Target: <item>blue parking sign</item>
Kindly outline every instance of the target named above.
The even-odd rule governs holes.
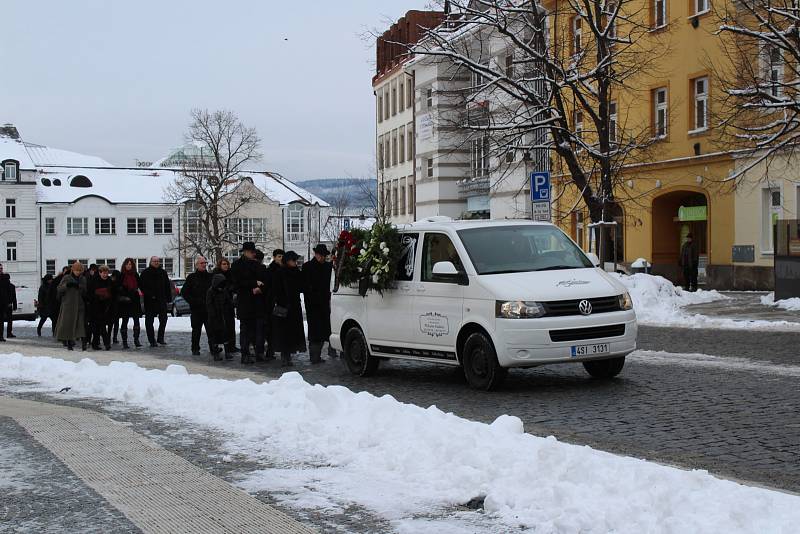
[[[550,191],[551,193],[550,172],[533,172],[530,177],[531,197],[533,202],[542,201],[549,201],[551,198]]]

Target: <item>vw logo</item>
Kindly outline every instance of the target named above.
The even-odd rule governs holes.
[[[578,309],[582,315],[590,315],[592,312],[592,305],[590,301],[586,300],[581,300],[578,306]]]

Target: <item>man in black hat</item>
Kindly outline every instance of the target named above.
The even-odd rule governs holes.
[[[331,333],[330,314],[330,306],[331,294],[330,287],[332,271],[332,264],[326,260],[330,253],[325,244],[318,244],[314,249],[314,258],[304,264],[302,270],[304,282],[304,296],[308,326],[308,338],[310,359],[313,364],[325,362],[321,357],[323,345],[328,340]]]
[[[231,265],[231,273],[237,296],[237,312],[240,322],[240,341],[242,353],[242,364],[251,364],[258,360],[263,360],[264,346],[263,330],[261,321],[259,320],[262,315],[264,287],[264,282],[259,279],[259,264],[256,260],[257,249],[254,242],[245,242],[241,250],[242,256]],[[251,342],[254,346],[255,359],[250,351]]]
[[[680,260],[680,265],[683,269],[685,288],[689,291],[697,291],[698,287],[699,253],[699,249],[696,242],[694,241],[692,233],[688,233],[685,241],[681,249]]]
[[[271,316],[275,303],[275,297],[272,288],[272,281],[275,276],[277,271],[282,268],[285,251],[282,249],[274,249],[272,255],[272,262],[266,267],[266,273],[265,288],[267,288],[265,299],[265,313],[266,317],[264,335],[267,347],[267,354],[266,359],[271,360],[275,359],[275,351]]]

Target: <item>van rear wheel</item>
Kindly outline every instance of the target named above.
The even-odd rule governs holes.
[[[343,358],[348,369],[351,373],[357,376],[369,376],[375,373],[379,366],[380,360],[370,355],[367,343],[363,333],[359,327],[351,327],[345,335],[343,350]]]
[[[483,332],[476,332],[469,335],[464,345],[462,356],[462,365],[467,381],[472,388],[486,391],[490,391],[499,387],[507,376],[508,370],[500,366],[497,357],[496,352],[490,339]]]
[[[586,371],[594,378],[609,379],[618,375],[623,369],[625,362],[625,356],[601,360],[596,360],[583,362],[583,365]]]

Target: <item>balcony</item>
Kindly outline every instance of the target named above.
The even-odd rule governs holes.
[[[490,187],[489,176],[481,176],[483,177],[470,178],[458,181],[459,193],[460,197],[465,198],[477,196],[485,196],[489,194]]]

